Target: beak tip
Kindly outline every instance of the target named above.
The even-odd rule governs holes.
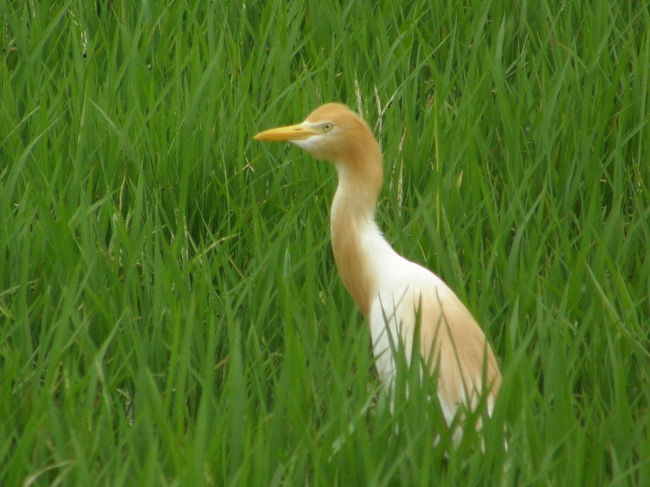
[[[273,136],[273,134],[270,134],[269,131],[264,131],[258,133],[254,135],[253,140],[258,141],[269,141],[276,140]]]

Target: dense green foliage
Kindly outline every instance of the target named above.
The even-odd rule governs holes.
[[[341,1],[189,1],[160,2],[7,0],[0,3],[0,480],[2,486],[97,485],[116,486],[215,485],[406,486],[455,485],[650,485],[650,11],[647,1]],[[482,323],[503,368],[504,382],[495,416],[485,430],[485,454],[476,436],[468,435],[457,451],[432,441],[443,425],[426,387],[398,400],[393,414],[375,376],[366,325],[339,282],[329,247],[328,205],[337,180],[332,168],[285,144],[255,144],[250,138],[260,129],[299,121],[322,101],[342,101],[364,114],[384,147],[386,180],[377,220],[398,251],[434,270],[454,288]],[[413,374],[403,371],[399,381],[414,386]],[[501,447],[506,423],[509,449]]]

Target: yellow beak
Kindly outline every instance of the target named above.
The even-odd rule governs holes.
[[[264,131],[259,133],[254,136],[254,140],[267,141],[281,141],[302,140],[314,135],[318,135],[320,132],[314,128],[301,123],[299,124],[275,128]]]

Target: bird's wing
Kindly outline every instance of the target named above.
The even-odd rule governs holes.
[[[415,331],[419,328],[420,332],[419,343],[420,353],[437,377],[438,383],[438,394],[442,402],[455,407],[463,403],[472,408],[478,403],[484,382],[488,384],[488,409],[491,410],[501,379],[496,359],[480,327],[469,311],[447,285],[433,273],[418,265],[411,262],[405,270],[408,275],[407,279],[394,279],[394,285],[381,291],[372,307],[370,323],[378,369],[381,375],[390,380],[394,374],[394,365],[386,355],[385,350],[393,346],[398,340],[403,344],[407,359],[409,359]]]

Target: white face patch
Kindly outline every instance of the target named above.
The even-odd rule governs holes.
[[[320,135],[314,135],[305,139],[297,140],[291,140],[290,142],[295,145],[309,152],[313,151],[320,140],[322,136]]]

